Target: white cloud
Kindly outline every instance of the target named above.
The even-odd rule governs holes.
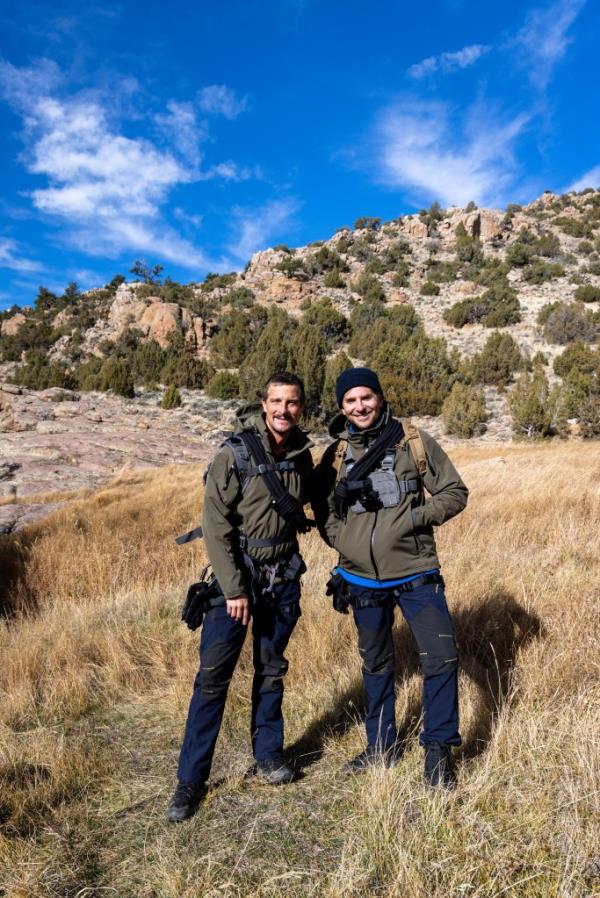
[[[157,123],[181,154],[194,168],[200,165],[201,158],[200,147],[202,142],[208,136],[205,127],[198,123],[193,105],[189,103],[169,101],[167,105],[168,112],[158,114],[155,118]]]
[[[251,209],[239,207],[233,210],[236,221],[235,228],[237,235],[235,241],[228,247],[233,256],[244,261],[249,259],[254,253],[267,247],[273,240],[290,221],[299,208],[299,204],[294,198],[270,201],[261,207]]]
[[[580,191],[589,188],[600,189],[600,165],[597,165],[588,171],[569,186],[566,190],[567,192]]]
[[[373,141],[375,159],[368,160],[370,165],[374,164],[381,182],[392,187],[412,188],[419,197],[426,195],[448,205],[465,203],[471,200],[482,203],[495,204],[503,201],[506,189],[513,182],[515,169],[513,153],[514,143],[527,124],[528,118],[523,114],[505,122],[494,118],[479,106],[471,108],[464,124],[451,120],[450,109],[444,103],[414,100],[407,100],[382,111],[376,126]]]
[[[218,267],[218,263],[208,260],[203,253],[164,221],[162,209],[174,188],[196,181],[220,179],[226,182],[245,180],[255,175],[254,171],[229,160],[214,165],[202,172],[200,147],[207,134],[205,125],[197,121],[195,107],[190,103],[169,101],[166,111],[154,116],[154,122],[168,141],[166,148],[145,137],[126,137],[121,125],[110,118],[115,105],[97,91],[85,91],[66,96],[60,72],[54,63],[43,59],[37,66],[20,69],[0,60],[0,92],[21,116],[24,124],[23,137],[26,148],[24,160],[29,172],[46,179],[46,184],[29,193],[34,207],[41,213],[64,222],[63,237],[89,255],[120,254],[128,251],[144,253],[190,268]],[[206,87],[205,103],[228,117],[233,117],[244,105],[230,89],[223,86]]]
[[[463,69],[472,65],[476,62],[492,48],[486,45],[477,44],[467,46],[455,52],[445,52],[439,55],[429,57],[409,67],[406,74],[415,79],[420,79],[437,72],[448,74],[458,69]]]
[[[9,238],[0,238],[0,268],[5,268],[24,273],[33,273],[41,271],[43,267],[39,262],[23,256],[21,249],[17,242]]]
[[[516,37],[516,43],[523,51],[522,64],[528,68],[531,82],[540,89],[544,89],[548,84],[555,66],[565,54],[568,46],[572,40],[568,35],[568,30],[585,4],[586,0],[558,0],[547,7],[535,9],[528,14],[524,26]]]
[[[238,97],[235,91],[231,88],[225,85],[211,85],[201,89],[198,93],[198,102],[201,109],[208,114],[221,115],[230,120],[234,119],[240,115],[247,107],[247,97]]]

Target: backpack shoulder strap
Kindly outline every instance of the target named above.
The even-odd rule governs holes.
[[[250,454],[245,442],[239,435],[234,435],[224,441],[223,446],[227,446],[232,452],[234,456],[234,462],[239,481],[242,494],[243,495],[247,487],[250,480],[249,471],[251,464]]]
[[[411,452],[419,474],[422,477],[427,473],[427,458],[423,442],[420,434],[417,428],[409,418],[400,418],[404,434],[397,447],[402,448],[408,443]]]
[[[349,446],[348,441],[340,438],[335,446],[335,451],[333,452],[332,467],[335,472],[335,482],[337,483],[340,477],[341,466],[346,458]]]

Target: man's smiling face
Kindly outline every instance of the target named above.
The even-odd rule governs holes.
[[[304,410],[300,387],[293,385],[271,383],[268,387],[267,395],[262,404],[265,415],[267,427],[278,442],[284,442],[294,427],[298,425]]]
[[[367,387],[357,386],[347,391],[342,400],[342,410],[350,423],[359,430],[366,430],[373,426],[380,417],[384,402],[383,396]]]

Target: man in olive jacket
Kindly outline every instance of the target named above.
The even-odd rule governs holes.
[[[252,617],[254,674],[252,693],[251,732],[257,773],[273,785],[291,782],[295,772],[285,764],[282,753],[284,736],[282,711],[283,679],[289,664],[283,655],[300,613],[300,575],[305,568],[298,553],[297,532],[307,523],[301,508],[309,498],[313,467],[309,440],[298,425],[304,409],[304,388],[301,379],[285,372],[271,376],[263,392],[262,413],[249,414],[247,408],[238,413],[239,423],[233,437],[222,445],[211,464],[206,481],[202,528],[209,558],[223,596],[205,614],[200,646],[200,667],[195,680],[178,767],[178,785],[167,809],[167,821],[178,822],[193,816],[202,797],[222,720],[228,688]],[[264,473],[244,449],[240,435],[244,430],[258,437],[267,456],[269,470],[276,475],[294,501],[295,514],[284,517],[276,509]]]
[[[320,531],[327,542],[339,552],[339,563],[330,582],[336,609],[346,613],[350,605],[357,629],[367,701],[367,748],[345,766],[347,772],[362,770],[378,758],[389,766],[397,758],[395,711],[393,621],[395,604],[399,606],[416,640],[424,681],[424,726],[420,741],[425,749],[425,782],[450,788],[455,784],[450,747],[460,745],[458,710],[458,661],[452,625],[445,598],[433,530],[464,509],[469,492],[445,453],[434,439],[405,422],[380,462],[364,480],[353,481],[351,470],[369,450],[386,427],[394,422],[376,373],[367,368],[353,368],[342,373],[336,383],[336,396],[342,411],[332,422],[329,433],[337,440],[325,451],[319,470],[322,500],[318,513]]]

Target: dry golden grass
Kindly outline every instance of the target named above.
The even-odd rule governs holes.
[[[0,546],[6,619],[0,631],[0,893],[13,898],[116,895],[148,898],[325,896],[329,898],[440,898],[464,896],[480,898],[586,898],[600,894],[599,609],[600,454],[596,445],[464,448],[452,454],[472,491],[468,511],[439,531],[439,544],[462,655],[461,710],[464,745],[459,755],[460,788],[451,796],[429,794],[421,784],[422,753],[418,747],[420,680],[406,625],[397,625],[398,685],[397,714],[406,751],[398,767],[348,779],[338,773],[341,762],[362,746],[360,669],[352,621],[333,612],[322,591],[333,556],[312,534],[305,541],[304,612],[290,646],[286,699],[287,742],[304,767],[302,780],[275,791],[243,777],[250,759],[248,734],[251,663],[247,645],[232,685],[210,792],[193,822],[169,828],[161,818],[173,781],[183,722],[196,665],[196,638],[177,621],[183,591],[204,561],[202,542],[178,549],[172,538],[198,521],[201,496],[199,469],[178,467],[121,478]]]

